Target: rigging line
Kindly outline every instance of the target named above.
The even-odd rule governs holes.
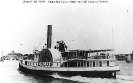
[[[52,34],[52,35],[58,42],[58,38],[56,37]],[[53,43],[50,44],[54,47]],[[53,38],[52,41],[53,42],[54,42]]]
[[[52,34],[57,40],[59,39],[57,38]]]
[[[52,34],[52,35],[58,42],[58,38],[56,37]],[[54,47],[53,43],[50,44]],[[54,42],[54,40],[51,41]]]
[[[39,44],[35,49],[37,49],[45,38],[47,34],[46,34],[42,40]]]

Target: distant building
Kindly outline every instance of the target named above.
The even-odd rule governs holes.
[[[132,53],[126,54],[119,54],[115,55],[117,61],[118,60],[125,60],[123,61],[127,60],[127,56],[130,55],[132,60],[133,60],[133,51]]]
[[[5,56],[3,56],[5,60],[19,60],[22,56],[22,54],[20,53],[16,53],[13,51],[9,53]]]
[[[116,60],[126,60],[126,56],[129,54],[118,54],[114,56],[116,57]]]

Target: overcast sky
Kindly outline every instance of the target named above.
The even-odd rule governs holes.
[[[47,26],[48,25],[52,25],[53,32],[52,41],[52,46],[54,46],[55,42],[59,40],[64,40],[67,45],[69,49],[113,49],[114,47],[114,53],[131,53],[133,50],[133,4],[132,0],[107,0],[110,2],[102,4],[100,3],[75,4],[65,3],[60,4],[40,3],[23,3],[23,0],[2,0],[0,3],[0,52],[6,54],[12,51],[19,52],[24,53],[22,54],[29,53],[33,53],[33,47],[38,47],[38,49],[41,49],[46,42]],[[43,42],[40,44],[41,40]]]

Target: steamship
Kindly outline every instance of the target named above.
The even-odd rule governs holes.
[[[116,78],[116,72],[119,71],[120,71],[119,66],[115,64],[115,57],[110,53],[114,50],[113,49],[95,50],[67,50],[67,46],[63,40],[62,41],[58,41],[56,42],[57,44],[56,46],[52,48],[51,46],[52,36],[52,25],[48,25],[47,36],[47,44],[45,49],[44,47],[41,51],[35,50],[34,55],[34,60],[20,60],[19,63],[19,70],[24,73],[36,74],[51,75],[55,73],[59,74],[60,75],[70,76],[74,76],[78,75],[88,77],[94,77],[111,78]]]

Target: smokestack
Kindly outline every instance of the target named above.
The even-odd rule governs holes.
[[[51,48],[52,38],[52,25],[48,25],[47,36],[47,48]]]

